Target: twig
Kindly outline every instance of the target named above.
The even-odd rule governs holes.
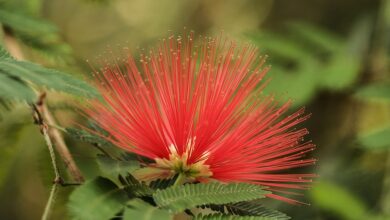
[[[51,126],[48,130],[49,136],[52,138],[57,150],[63,161],[73,181],[78,182],[83,182],[84,180],[83,176],[76,164],[66,145],[62,135],[59,131],[55,126]],[[38,108],[41,113],[44,120],[47,124],[55,125],[56,123],[54,118],[50,112],[49,112],[47,107],[44,103],[45,93],[42,93],[37,104]]]
[[[47,146],[49,150],[51,160],[53,169],[55,174],[55,183],[60,177],[60,175],[59,170],[57,166],[56,158],[54,150],[53,145],[49,136],[48,131],[48,127],[44,122],[41,113],[35,104],[32,105],[33,113],[33,118],[35,123],[39,126],[41,134],[43,135]]]
[[[41,95],[37,103],[31,105],[33,111],[33,115],[34,123],[38,125],[40,129],[41,134],[43,135],[50,154],[51,161],[55,176],[48,200],[47,201],[41,220],[48,220],[51,211],[54,204],[58,189],[58,185],[64,186],[73,185],[77,185],[72,183],[65,183],[62,178],[59,170],[57,165],[56,156],[54,150],[53,144],[49,135],[50,131],[48,126],[45,122],[41,111],[39,110],[42,106],[45,95]]]
[[[64,186],[80,185],[84,180],[81,172],[75,163],[72,156],[69,151],[61,134],[56,126],[55,120],[45,104],[44,105],[44,100],[47,94],[43,93],[39,95],[38,103],[31,105],[33,110],[33,116],[35,123],[39,125],[40,131],[44,137],[46,144],[48,148],[55,176],[49,197],[42,216],[42,220],[47,220],[49,217],[51,209],[54,204],[59,185]],[[4,44],[12,56],[16,59],[21,60],[25,59],[22,49],[12,33],[8,32],[4,32]],[[62,178],[58,169],[54,147],[56,148],[59,155],[64,162],[68,172],[75,183],[65,183]],[[48,124],[55,126],[48,127]],[[53,148],[53,141],[55,143]]]
[[[53,141],[57,151],[62,159],[71,177],[75,182],[80,183],[84,181],[83,175],[81,173],[67,147],[63,138],[61,134],[57,128],[53,126],[48,127],[47,124],[55,125],[56,123],[53,116],[48,110],[47,106],[43,103],[46,96],[44,92],[40,96],[38,101],[36,105],[38,112],[40,112],[42,120],[46,123],[48,123],[44,125],[49,129],[47,129],[48,133],[48,137],[51,137]]]
[[[41,220],[48,220],[50,215],[50,212],[54,203],[57,194],[58,188],[58,184],[53,184],[51,190],[50,195],[45,207],[44,212],[41,218]]]
[[[75,182],[80,183],[84,181],[83,175],[75,163],[73,158],[69,151],[61,134],[58,129],[54,126],[47,127],[48,135],[53,141],[56,150],[63,161],[71,177]],[[12,34],[6,32],[4,36],[4,41],[5,45],[10,53],[13,57],[19,60],[24,60],[25,58],[21,48],[17,41]],[[46,124],[52,125],[56,125],[55,119],[44,103],[45,93],[39,94],[39,99],[36,106],[41,115],[42,119],[44,120]]]
[[[35,104],[32,105],[33,113],[33,118],[35,123],[39,125],[40,131],[44,137],[47,146],[49,151],[53,169],[54,171],[55,176],[51,190],[47,203],[46,203],[44,211],[41,219],[43,220],[47,220],[49,217],[50,212],[54,203],[58,186],[58,183],[62,182],[62,180],[57,165],[56,158],[54,150],[53,145],[49,136],[48,132],[48,128],[46,124],[45,124],[43,120],[40,112]]]

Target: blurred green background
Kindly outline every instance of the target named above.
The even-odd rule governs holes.
[[[127,47],[134,52],[153,45],[171,32],[181,34],[184,26],[200,35],[218,34],[223,30],[226,35],[237,40],[256,44],[262,51],[270,56],[268,62],[273,66],[268,76],[273,79],[266,92],[275,92],[281,99],[294,98],[296,107],[305,106],[314,116],[305,124],[311,132],[309,137],[319,146],[313,155],[320,160],[315,167],[305,168],[317,173],[319,177],[301,200],[307,201],[311,206],[293,206],[270,200],[268,205],[286,213],[294,219],[305,219],[328,220],[390,219],[390,0],[347,0],[339,1],[317,0],[224,0],[191,0],[187,1],[167,0],[0,0],[1,41],[7,48],[7,37],[11,36],[22,49],[23,57],[27,60],[87,78],[91,70],[87,61],[94,66],[98,66],[101,59],[112,59],[113,55],[106,52],[123,53],[122,48]],[[48,152],[38,128],[33,123],[28,105],[22,102],[3,102],[0,113],[0,219],[39,219],[43,211],[50,189],[53,176]],[[72,126],[70,122],[80,120],[74,110],[74,98],[53,92],[48,94],[49,106],[62,127]],[[86,177],[93,177],[97,172],[98,168],[94,160],[96,150],[73,140],[65,135],[69,147]],[[68,219],[65,204],[72,187],[65,187],[60,189],[51,219]]]

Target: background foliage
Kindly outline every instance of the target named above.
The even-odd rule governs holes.
[[[305,105],[314,116],[306,124],[311,132],[311,137],[318,146],[314,156],[320,161],[313,170],[321,176],[304,197],[311,206],[296,207],[265,199],[267,207],[275,208],[297,219],[336,219],[345,220],[372,219],[390,219],[390,8],[390,0],[333,1],[315,0],[282,1],[268,0],[263,1],[249,0],[186,1],[168,0],[155,1],[150,0],[0,0],[0,117],[0,219],[38,219],[42,215],[53,177],[47,149],[37,127],[33,123],[28,103],[35,101],[39,92],[48,90],[48,104],[61,127],[71,127],[73,122],[83,122],[73,108],[81,100],[98,94],[85,83],[91,70],[86,60],[93,66],[98,66],[101,59],[113,59],[114,55],[123,53],[123,47],[136,51],[167,35],[169,30],[179,34],[185,26],[201,35],[218,33],[223,29],[228,36],[258,45],[262,51],[270,56],[269,63],[273,66],[269,75],[272,81],[266,92],[274,92],[282,98],[294,98],[296,106]],[[64,134],[68,145],[78,164],[91,185],[103,191],[115,190],[122,182],[112,182],[114,178],[91,179],[104,172],[109,178],[130,169],[135,165],[125,162],[118,164],[103,156],[96,156],[99,147],[103,147],[111,155],[123,157],[108,143],[77,130],[66,130]],[[74,187],[60,188],[52,219],[67,219],[78,212],[77,208],[89,203],[76,196],[68,196]],[[167,212],[149,207],[142,200],[134,199],[123,205],[125,219],[137,219],[147,207],[152,215],[170,219]],[[101,216],[112,215],[110,207],[122,201],[121,194],[112,193],[108,198],[107,209],[99,209]],[[253,204],[242,203],[224,209],[232,212],[244,211]],[[64,204],[69,200],[74,202],[76,208],[69,212]],[[93,196],[94,191],[79,187],[83,194]],[[15,53],[15,45],[21,48],[21,54]],[[175,210],[183,208],[170,203]],[[81,144],[80,139],[94,144]],[[222,219],[223,215],[206,218]],[[17,59],[10,57],[7,50]],[[88,215],[93,212],[82,212]]]

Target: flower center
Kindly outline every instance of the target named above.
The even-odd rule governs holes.
[[[187,142],[187,151],[180,155],[177,152],[176,148],[172,143],[169,147],[170,152],[169,159],[165,158],[155,158],[157,168],[168,169],[175,174],[182,175],[193,180],[197,178],[206,178],[212,176],[212,173],[209,168],[209,165],[204,164],[207,159],[207,155],[201,160],[195,163],[189,164],[188,161],[188,150],[192,148],[195,142],[195,138]]]
[[[139,180],[149,182],[158,179],[162,179],[171,178],[177,175],[180,180],[178,182],[182,183],[187,182],[192,182],[198,180],[202,180],[202,178],[208,178],[212,176],[212,172],[209,168],[210,166],[205,164],[209,154],[207,151],[200,160],[194,163],[188,164],[188,152],[192,150],[194,146],[195,142],[195,137],[187,142],[186,151],[181,155],[178,154],[177,149],[172,143],[169,147],[169,152],[170,150],[169,158],[155,158],[155,163],[151,164],[147,167],[141,168],[133,172],[133,176]]]

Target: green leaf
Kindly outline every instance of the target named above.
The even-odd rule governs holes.
[[[295,22],[290,24],[287,32],[279,33],[274,33],[266,31],[249,33],[245,35],[250,39],[267,53],[272,54],[269,60],[272,65],[270,78],[273,80],[265,90],[266,93],[277,94],[287,94],[285,98],[290,98],[294,100],[294,105],[297,106],[303,104],[311,99],[320,89],[324,89],[337,91],[350,86],[357,80],[360,71],[362,55],[366,44],[363,39],[355,40],[358,44],[349,45],[348,39],[343,39],[319,27],[310,24],[299,22]],[[351,37],[356,38],[356,34],[354,32]]]
[[[353,84],[357,78],[359,73],[360,67],[360,60],[353,57],[348,53],[345,48],[341,48],[329,58],[329,62],[324,65],[321,72],[321,80],[319,80],[321,86],[328,89],[335,90],[339,90],[347,87]]]
[[[19,80],[9,77],[7,74],[3,73],[0,69],[0,97],[10,100],[26,101],[31,102],[35,101],[36,97],[36,96],[33,90],[24,83]]]
[[[213,183],[197,184],[188,184],[170,187],[164,190],[157,190],[153,195],[154,200],[159,207],[163,207],[175,212],[179,212],[189,208],[207,204],[224,204],[263,198],[265,194],[270,192],[265,191],[258,185],[243,183],[237,183],[225,184],[217,182],[211,182]]]
[[[283,213],[263,206],[261,200],[254,200],[250,201],[245,201],[241,202],[222,205],[210,205],[202,206],[202,208],[210,208],[211,210],[220,212],[223,214],[229,214],[243,216],[250,216],[271,217],[276,218],[280,220],[286,220],[291,218],[287,216],[287,215]]]
[[[131,161],[117,160],[109,157],[105,155],[97,155],[97,160],[99,167],[103,172],[104,173],[111,176],[118,177],[118,175],[124,175],[133,171],[140,168],[139,162],[135,161]]]
[[[237,216],[233,215],[217,214],[210,214],[206,215],[200,214],[196,216],[195,217],[193,220],[279,220],[279,218],[275,217],[269,217],[251,216]]]
[[[291,32],[298,34],[305,42],[309,42],[318,47],[325,50],[334,51],[338,50],[339,47],[343,46],[343,41],[342,39],[331,32],[328,31],[311,24],[303,22],[292,22],[288,24],[288,26]]]
[[[271,81],[267,87],[265,88],[265,92],[272,94],[285,94],[285,100],[290,98],[294,100],[294,105],[297,106],[301,105],[310,100],[310,99],[315,93],[318,86],[318,80],[321,78],[317,75],[313,74],[314,70],[314,66],[305,65],[295,71],[290,71],[287,75],[285,70],[279,66],[275,66],[271,69],[272,73],[270,76]]]
[[[115,216],[119,211],[123,209],[127,198],[123,190],[106,178],[99,177],[91,181],[87,182],[72,192],[69,199],[68,206],[70,213],[75,219],[86,220],[106,220],[111,218]]]
[[[4,9],[6,8],[0,8],[0,23],[13,29],[19,31],[31,34],[39,35],[44,34],[48,34],[59,31],[56,27],[50,23],[42,19],[37,18],[21,12],[12,8]]]
[[[166,211],[153,206],[139,199],[135,199],[130,201],[129,201],[123,215],[123,220],[169,220],[173,219],[173,217],[170,213]]]
[[[283,94],[288,93],[286,98],[290,98],[294,100],[294,105],[300,105],[308,101],[315,93],[318,86],[321,73],[318,72],[320,64],[320,60],[313,54],[312,50],[308,49],[303,45],[283,36],[273,33],[263,32],[265,33],[251,33],[247,35],[251,39],[258,45],[272,55],[269,60],[272,66],[270,78],[272,79],[270,84],[266,88],[264,92],[274,94]]]
[[[74,57],[72,57],[72,49],[69,45],[64,42],[60,36],[56,34],[52,35],[35,36],[31,36],[28,34],[23,33],[19,33],[14,37],[16,37],[27,46],[31,49],[30,52],[32,57],[38,57],[35,59],[43,60],[49,65],[68,65],[74,63]]]
[[[155,190],[160,189],[165,189],[173,185],[177,179],[178,177],[178,175],[175,176],[175,177],[168,179],[158,179],[154,181],[150,182],[149,187]]]
[[[344,187],[328,182],[321,182],[316,184],[310,192],[313,200],[317,207],[324,209],[339,215],[343,219],[348,220],[371,219],[367,215],[367,208],[365,204],[358,198],[353,194],[345,189]]]
[[[119,180],[122,184],[124,186],[124,190],[126,191],[129,198],[140,197],[146,196],[150,196],[154,193],[154,189],[153,189],[148,186],[143,182],[140,182],[130,174],[126,174],[125,178],[121,175],[119,176]]]
[[[5,48],[1,45],[0,46],[0,60],[7,59],[12,59],[12,57]]]
[[[370,99],[375,100],[373,99],[381,100],[390,101],[390,82],[384,82],[380,83],[377,83],[362,87],[355,93],[355,96],[362,99]]]
[[[302,46],[290,40],[284,36],[279,35],[271,32],[264,31],[262,32],[247,33],[246,36],[250,39],[261,48],[266,50],[274,55],[295,60],[296,59],[301,59],[303,60],[308,59],[312,59],[311,54],[305,50]]]
[[[0,22],[7,28],[12,30],[13,36],[23,43],[31,48],[35,54],[32,56],[39,55],[46,60],[44,61],[55,64],[59,62],[66,62],[72,59],[71,56],[71,47],[65,43],[60,35],[56,26],[52,23],[44,19],[39,18],[27,12],[17,4],[10,4],[9,6],[1,5],[0,14]],[[22,7],[27,5],[24,3]]]
[[[36,64],[28,62],[12,60],[0,60],[0,70],[1,70],[11,76],[17,77],[26,82],[29,82],[41,87],[49,88],[60,91],[79,96],[95,97],[99,96],[96,90],[84,81],[77,79],[65,73],[51,69],[45,68]]]
[[[0,120],[1,122],[3,118],[1,114],[3,109],[5,111],[10,111],[12,106],[15,106],[12,104],[14,104],[13,102],[0,98]]]
[[[360,134],[357,139],[364,147],[371,150],[390,149],[390,127],[386,127],[379,130],[373,131],[369,133],[364,134]]]

